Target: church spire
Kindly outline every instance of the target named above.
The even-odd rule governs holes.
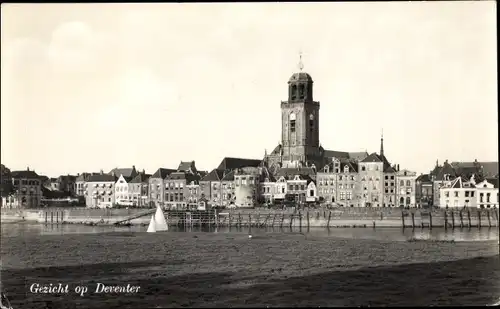
[[[304,65],[302,61],[302,52],[300,52],[299,55],[299,62],[298,66],[300,71],[302,72],[302,71],[304,67]]]
[[[383,157],[384,155],[383,139],[383,128],[381,134],[381,139],[380,152],[380,156]]]

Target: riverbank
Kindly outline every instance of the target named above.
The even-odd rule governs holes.
[[[338,306],[380,306],[481,305],[497,302],[500,285],[500,263],[496,241],[441,243],[433,242],[385,241],[366,239],[342,239],[294,233],[261,233],[250,239],[244,234],[202,233],[134,233],[124,232],[80,235],[20,236],[2,239],[2,282],[14,307],[35,308],[44,302],[55,308],[86,308],[193,307]],[[84,285],[94,292],[96,284],[141,286],[140,292],[133,294],[97,294],[89,292],[84,297],[73,294],[53,295],[31,294],[28,288],[35,282],[40,284],[61,283],[71,286]]]
[[[371,227],[422,228],[443,227],[448,228],[499,227],[499,214],[497,209],[436,210],[430,211],[417,209],[405,210],[394,208],[339,208],[331,210],[309,210],[293,211],[289,209],[285,211],[264,209],[235,209],[218,211],[217,214],[213,212],[196,212],[166,211],[165,214],[168,224],[174,225],[255,226],[298,227]],[[1,222],[32,222],[48,224],[74,224],[107,225],[121,224],[136,225],[147,225],[155,209],[98,209],[76,208],[48,208],[46,209],[1,209]]]

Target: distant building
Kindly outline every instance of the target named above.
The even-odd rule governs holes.
[[[416,195],[415,182],[417,177],[415,172],[413,172],[406,170],[401,170],[396,173],[396,190],[397,194],[396,199],[399,207],[416,207]]]
[[[145,207],[149,206],[148,200],[149,194],[149,179],[151,176],[150,174],[146,174],[144,170],[133,178],[128,184],[128,192],[131,198],[132,204],[134,206],[141,207]]]
[[[134,204],[132,196],[129,191],[129,183],[132,179],[136,177],[125,176],[122,174],[118,175],[113,175],[117,177],[117,180],[114,187],[115,205],[131,206]]]
[[[81,197],[83,197],[85,194],[86,187],[86,183],[91,175],[97,175],[100,173],[81,173],[83,174],[78,174],[75,180],[75,195]]]
[[[477,198],[476,203],[477,207],[482,208],[494,208],[492,207],[499,208],[499,181],[498,177],[494,178],[487,178],[476,184],[475,185],[477,191],[476,198]]]
[[[373,153],[359,163],[359,175],[361,182],[361,199],[360,203],[361,207],[382,207],[384,185],[383,180],[383,176],[384,161],[380,156],[375,153]]]
[[[164,207],[166,200],[165,196],[166,192],[166,185],[168,176],[172,173],[176,172],[176,169],[160,168],[148,179],[149,185],[149,191],[148,189],[149,197],[149,202],[151,206],[157,206]]]
[[[333,158],[332,162],[323,167],[324,168],[317,173],[317,180],[316,184],[318,189],[318,193],[320,200],[328,205],[336,205],[344,207],[359,207],[361,198],[358,175],[358,162],[348,159]]]
[[[185,197],[185,201],[187,204],[187,208],[190,209],[197,209],[200,201],[201,201],[201,192],[199,182],[199,180],[194,180],[188,183],[187,182],[185,193],[186,191]]]
[[[57,180],[59,184],[59,186],[58,190],[62,191],[63,192],[68,196],[76,196],[76,180],[77,176],[71,175],[60,175]]]
[[[454,179],[453,181],[445,183],[440,189],[440,202],[436,204],[441,206],[440,207],[447,208],[451,207],[455,208],[472,207],[477,207],[477,197],[476,195],[477,191],[475,186],[470,181],[459,176]]]
[[[12,193],[13,187],[11,172],[5,165],[1,164],[0,173],[1,173],[0,194],[1,197],[6,197],[10,195]]]
[[[256,167],[242,167],[244,168],[239,168],[234,171],[234,184],[235,188],[234,191],[235,205],[238,207],[253,207],[257,204],[260,194],[260,184],[261,180],[262,168]]]
[[[108,174],[109,175],[115,175],[116,177],[120,177],[118,176],[122,175],[127,178],[133,179],[138,173],[134,165],[132,168],[115,168],[111,170]]]
[[[34,171],[30,171],[28,167],[26,171],[13,171],[10,173],[12,182],[12,191],[2,201],[2,207],[11,208],[35,208],[40,207],[42,197],[41,182],[38,175]]]
[[[86,203],[87,207],[96,208],[110,208],[114,206],[115,202],[115,185],[117,178],[115,175],[105,174],[101,171],[101,173],[97,175],[90,176],[87,182],[87,186],[85,194],[86,198]]]
[[[422,174],[416,178],[415,191],[415,201],[418,207],[427,208],[432,207],[433,203],[433,183],[429,174]]]

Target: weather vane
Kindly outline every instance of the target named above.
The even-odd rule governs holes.
[[[302,52],[300,52],[299,55],[299,65],[298,65],[301,72],[303,70],[304,66],[302,60]]]

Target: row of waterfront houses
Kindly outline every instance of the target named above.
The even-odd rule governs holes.
[[[181,162],[177,168],[160,168],[151,174],[131,168],[116,168],[108,172],[84,173],[75,176],[67,175],[51,179],[37,174],[31,170],[12,172],[2,164],[2,207],[38,207],[56,192],[66,192],[67,196],[79,197],[88,208],[107,208],[119,206],[148,207],[159,205],[164,208],[177,209],[197,208],[203,205],[234,207],[252,207],[258,204],[282,204],[288,202],[303,204],[311,203],[342,207],[478,207],[483,208],[498,207],[498,162],[458,162],[439,164],[429,173],[420,175],[405,169],[400,170],[398,165],[390,165],[383,155],[372,153],[359,160],[336,158],[321,168],[302,166],[282,168],[272,174],[264,160],[224,158],[218,167],[209,172],[198,171],[194,161]]]

